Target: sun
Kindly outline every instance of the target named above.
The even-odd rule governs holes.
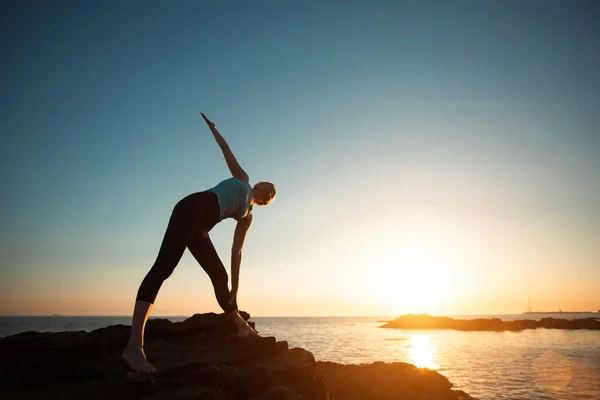
[[[424,313],[435,314],[450,297],[450,285],[447,286],[448,262],[433,251],[426,248],[419,248],[413,247],[399,254],[391,255],[379,265],[379,270],[382,290],[378,295],[380,301],[384,304],[386,309],[391,309],[407,313]]]
[[[350,261],[362,271],[354,285],[354,293],[367,302],[382,315],[390,316],[394,315],[426,313],[432,315],[448,314],[458,309],[464,300],[464,293],[473,283],[473,278],[465,273],[465,255],[471,248],[465,240],[463,228],[451,218],[423,213],[417,213],[413,216],[391,220],[384,220],[372,225],[370,233],[360,238],[369,245],[361,247],[367,250],[358,254],[360,258]],[[351,253],[355,258],[357,253]]]

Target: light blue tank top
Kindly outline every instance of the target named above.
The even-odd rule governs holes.
[[[243,218],[247,216],[253,208],[250,204],[252,196],[252,187],[247,183],[236,178],[230,178],[221,182],[214,187],[207,190],[215,193],[217,195],[220,212],[220,220],[227,218]]]

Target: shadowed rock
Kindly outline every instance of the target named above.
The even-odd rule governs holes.
[[[409,314],[388,322],[380,327],[385,328],[408,329],[450,329],[466,331],[518,331],[526,329],[546,328],[549,329],[567,329],[576,330],[581,329],[600,330],[600,320],[595,318],[590,318],[570,320],[549,318],[545,318],[538,320],[527,320],[505,321],[498,318],[484,319],[480,318],[467,320],[460,320],[447,317],[435,317],[424,314],[418,315]]]
[[[325,374],[330,384],[330,395],[336,399],[366,399],[389,400],[406,399],[435,400],[439,399],[472,400],[472,397],[461,391],[451,391],[452,385],[445,377],[434,371],[423,368],[418,368],[411,364],[398,362],[394,363],[375,362],[370,364],[345,365],[329,362],[317,362],[317,372]]]
[[[146,327],[146,354],[159,373],[148,375],[131,372],[119,357],[128,339],[130,326],[116,325],[91,331],[47,333],[27,332],[0,339],[0,399],[142,399],[287,400],[309,399],[313,400],[396,399],[472,399],[460,391],[453,391],[447,379],[435,372],[402,363],[362,365],[358,366],[316,362],[312,354],[301,348],[289,349],[286,341],[278,341],[273,337],[239,338],[234,335],[236,328],[221,314],[197,314],[183,322],[175,323],[165,319],[150,319]]]

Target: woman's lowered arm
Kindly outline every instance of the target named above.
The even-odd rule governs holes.
[[[244,218],[238,220],[235,230],[231,257],[231,269],[232,289],[231,291],[232,301],[236,299],[239,283],[239,276],[242,257],[242,249],[247,232],[252,222],[253,215],[251,213]]]

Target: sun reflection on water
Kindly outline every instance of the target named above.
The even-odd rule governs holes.
[[[436,348],[431,344],[429,336],[422,334],[412,334],[410,341],[410,346],[408,351],[408,355],[412,363],[419,368],[437,369],[439,366],[435,361],[434,357]]]

